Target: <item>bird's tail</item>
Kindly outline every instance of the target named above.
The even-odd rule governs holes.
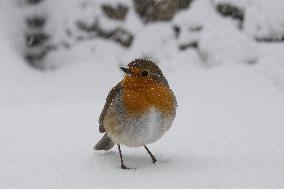
[[[108,136],[106,133],[102,138],[94,147],[95,150],[106,150],[106,151],[111,149],[115,144]]]

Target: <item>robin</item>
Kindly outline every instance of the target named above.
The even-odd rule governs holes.
[[[165,133],[171,126],[175,117],[177,104],[175,96],[169,85],[167,80],[158,66],[150,60],[142,59],[136,59],[124,67],[119,67],[125,74],[124,79],[115,86],[109,93],[106,99],[106,102],[99,118],[99,130],[101,133],[105,133],[101,140],[94,147],[95,150],[110,150],[116,143],[118,147],[122,169],[130,169],[125,166],[122,155],[120,145],[125,145],[129,147],[144,147],[151,158],[154,164],[157,160],[147,147],[146,145],[153,143],[163,136]]]

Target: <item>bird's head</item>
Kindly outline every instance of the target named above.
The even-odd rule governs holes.
[[[120,68],[124,73],[125,71],[125,79],[133,79],[138,81],[138,80],[146,83],[149,81],[153,81],[168,86],[168,83],[165,77],[160,69],[156,64],[149,60],[143,59],[135,59],[135,60],[128,64],[127,67],[120,67]]]

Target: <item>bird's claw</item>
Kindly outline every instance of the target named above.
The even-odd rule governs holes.
[[[121,164],[121,169],[125,169],[128,170],[133,169],[137,169],[135,168],[129,168],[123,164]]]

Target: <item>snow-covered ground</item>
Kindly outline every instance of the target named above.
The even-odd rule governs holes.
[[[156,29],[145,28],[145,33],[138,38],[138,43],[129,51],[118,47],[111,42],[96,40],[96,44],[90,43],[80,44],[67,52],[59,52],[49,60],[70,62],[56,71],[42,72],[36,71],[30,67],[21,59],[11,43],[6,27],[1,24],[0,31],[0,176],[0,188],[6,189],[27,188],[58,188],[62,189],[79,188],[214,188],[280,189],[284,187],[284,84],[283,43],[259,44],[234,31],[229,24],[214,19],[219,26],[227,26],[223,33],[216,32],[209,22],[201,37],[201,50],[209,55],[206,64],[195,50],[188,50],[180,53],[174,48],[163,48],[163,42],[150,40],[147,36],[155,35],[155,31],[160,31],[161,38],[168,36],[165,24],[157,24]],[[121,170],[117,148],[105,153],[93,151],[92,146],[102,137],[98,130],[98,118],[108,92],[124,76],[118,68],[120,64],[125,64],[139,55],[139,49],[144,52],[148,44],[148,51],[155,55],[162,51],[156,58],[176,95],[179,106],[174,125],[163,138],[149,147],[160,161],[154,166],[144,149],[122,147],[126,165],[137,170]],[[258,64],[248,65],[244,63],[250,56],[250,49]],[[235,54],[227,50],[231,44],[235,48]],[[227,34],[231,41],[222,39]],[[217,49],[213,46],[218,40]],[[180,14],[181,20],[186,17]],[[208,32],[212,31],[211,39]],[[242,44],[235,44],[241,40]],[[216,60],[221,63],[216,65]]]

